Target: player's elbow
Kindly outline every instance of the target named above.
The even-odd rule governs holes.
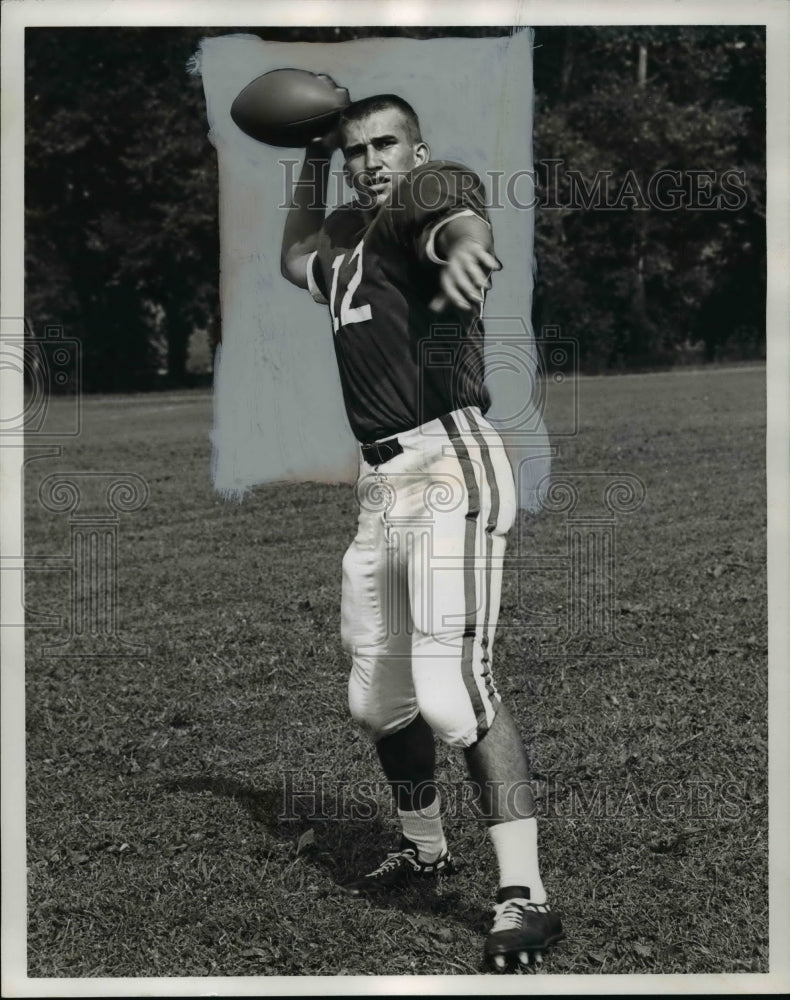
[[[473,213],[469,212],[452,219],[437,232],[436,247],[441,255],[445,258],[449,255],[455,245],[464,240],[472,240],[480,245],[490,253],[493,249],[493,239],[489,223],[482,218]]]
[[[306,270],[303,257],[299,255],[290,254],[284,251],[281,256],[281,274],[287,280],[298,287],[303,288],[307,288]]]

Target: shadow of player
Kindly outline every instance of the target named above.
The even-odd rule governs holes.
[[[340,887],[363,872],[370,871],[380,864],[387,852],[396,848],[398,837],[394,827],[388,828],[378,814],[356,818],[343,812],[344,805],[328,789],[318,788],[310,799],[289,798],[287,814],[283,788],[258,788],[229,777],[210,775],[198,775],[166,781],[165,791],[198,794],[208,792],[218,797],[233,799],[247,810],[253,822],[262,826],[268,836],[290,849],[293,858],[324,873],[320,895],[347,899],[349,906],[371,905],[377,908],[393,908],[402,911],[420,933],[437,933],[451,920],[480,934],[486,924],[486,912],[468,904],[476,893],[464,885],[475,873],[467,866],[437,881],[417,881],[362,900],[345,895]]]

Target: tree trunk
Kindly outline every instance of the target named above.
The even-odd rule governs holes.
[[[168,381],[173,384],[181,386],[185,385],[187,380],[186,362],[189,339],[192,331],[191,325],[182,318],[178,304],[168,306],[166,318],[166,325],[168,341]]]
[[[562,98],[566,97],[569,89],[573,68],[575,52],[572,26],[565,29],[565,40],[563,52],[561,72],[560,91]]]
[[[638,59],[637,82],[638,87],[642,88],[646,85],[647,71],[647,63],[648,49],[645,43],[639,43]]]
[[[634,259],[634,286],[632,302],[632,316],[634,325],[635,361],[649,361],[654,349],[651,336],[652,330],[648,314],[646,298],[644,266],[644,260],[646,241],[646,212],[637,210],[635,222]],[[637,88],[644,101],[644,92],[646,88],[648,50],[646,43],[640,43],[638,49],[637,76]]]

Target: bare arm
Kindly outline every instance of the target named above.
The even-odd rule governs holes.
[[[431,309],[440,310],[449,302],[463,310],[478,309],[482,303],[486,289],[490,287],[490,271],[501,269],[501,264],[493,254],[493,241],[490,226],[479,216],[472,213],[453,218],[439,229],[436,236],[435,247],[438,257],[444,262],[440,274],[441,293],[431,301]]]
[[[318,234],[324,222],[330,161],[334,147],[331,138],[313,141],[306,149],[305,158],[285,223],[281,254],[281,270],[284,277],[301,288],[307,288],[307,262],[311,253],[316,249]]]

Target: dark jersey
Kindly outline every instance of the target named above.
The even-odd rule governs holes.
[[[490,402],[484,383],[482,323],[479,317],[449,307],[438,314],[428,306],[439,290],[438,276],[441,262],[433,245],[438,229],[452,218],[471,211],[487,221],[484,190],[477,176],[458,164],[438,160],[417,168],[404,177],[378,211],[364,211],[353,204],[340,207],[325,220],[315,252],[308,261],[308,281],[314,297],[329,304],[339,371],[349,423],[358,440],[365,443],[397,434],[463,406],[476,405],[485,413]]]

